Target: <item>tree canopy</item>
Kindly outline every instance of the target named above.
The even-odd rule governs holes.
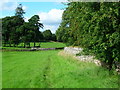
[[[9,46],[16,46],[20,43],[24,43],[24,47],[30,47],[30,42],[34,42],[34,47],[36,47],[36,42],[39,42],[44,40],[44,41],[48,40],[46,41],[54,40],[54,41],[56,40],[56,36],[55,34],[51,34],[53,33],[49,30],[47,30],[43,32],[40,31],[40,28],[42,28],[45,26],[41,23],[40,22],[40,17],[38,15],[34,15],[27,21],[29,22],[25,22],[24,20],[24,16],[22,16],[26,13],[25,12],[22,8],[22,4],[19,4],[17,8],[15,10],[15,14],[14,16],[10,16],[2,18],[2,40],[3,46],[5,46],[9,44]]]
[[[58,41],[62,41],[66,43],[68,44],[66,45],[76,45],[84,48],[84,51],[89,52],[95,55],[96,55],[97,58],[109,64],[110,70],[112,67],[113,61],[120,61],[120,46],[119,48],[120,40],[120,33],[119,35],[120,29],[120,7],[120,3],[114,2],[74,2],[71,2],[67,3],[68,7],[65,10],[62,17],[62,21],[57,31],[56,30],[57,39]]]
[[[43,33],[44,39],[47,40],[51,40],[52,38],[52,34],[50,30],[45,30]]]
[[[39,30],[41,28],[43,28],[43,24],[41,22],[40,24],[40,19],[38,15],[36,15],[32,16],[29,20],[29,22],[25,22],[24,19],[23,14],[25,14],[24,10],[22,8],[22,4],[19,4],[15,11],[15,16],[11,16],[3,18],[2,19],[2,23],[3,23],[2,27],[3,45],[6,46],[6,44],[9,44],[10,47],[12,43],[13,45],[14,43],[14,47],[15,46],[22,42],[24,43],[24,47],[26,47],[26,45],[29,45],[30,47],[30,42],[34,42],[34,46],[35,46],[35,42],[37,42],[41,40],[39,39],[43,39],[43,35],[42,34]]]
[[[19,17],[23,18],[23,14],[25,14],[25,13],[22,7],[22,4],[19,4],[15,11],[15,16],[19,16]]]

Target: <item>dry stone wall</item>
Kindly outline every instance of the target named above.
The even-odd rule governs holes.
[[[95,64],[100,66],[104,63],[100,63],[102,62],[96,59],[95,58],[94,56],[86,55],[76,56],[76,54],[80,53],[83,49],[82,48],[74,47],[65,47],[64,50],[65,53],[73,55],[76,59],[81,60],[79,61],[91,62],[95,63]]]
[[[83,49],[82,48],[74,47],[65,47],[64,50],[65,53],[73,55],[77,60],[88,62],[92,62],[99,66],[107,67],[108,69],[108,65],[105,63],[99,60],[95,59],[95,56],[86,55],[76,56],[76,54],[80,53]],[[120,63],[119,62],[115,62],[114,64],[116,68],[116,70],[118,73],[119,75],[120,73]]]
[[[74,47],[65,47],[64,50],[65,52],[70,54],[75,55],[82,51],[83,49],[82,48]]]

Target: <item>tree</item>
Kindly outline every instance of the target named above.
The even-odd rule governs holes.
[[[15,44],[13,45],[15,46],[19,44],[20,40],[20,32],[16,29],[19,28],[22,24],[23,26],[24,20],[24,19],[18,16],[12,16],[11,22],[11,26],[10,37],[11,43]]]
[[[30,24],[31,30],[33,30],[34,34],[33,38],[34,44],[34,48],[35,46],[35,42],[36,42],[40,41],[39,34],[40,34],[39,29],[42,28],[43,28],[43,24],[41,22],[40,24],[40,19],[38,15],[35,15],[33,16],[28,20]]]
[[[25,13],[22,7],[22,4],[19,4],[15,11],[16,11],[15,14],[15,16],[19,16],[19,17],[23,18],[23,14],[25,14]]]
[[[35,42],[38,42],[43,39],[43,35],[42,34],[39,30],[41,28],[43,28],[43,24],[41,22],[40,24],[40,19],[38,15],[36,15],[32,16],[29,20],[29,22],[24,22],[24,19],[23,14],[25,14],[24,10],[22,8],[22,4],[18,4],[20,5],[16,8],[15,16],[7,17],[3,18],[2,23],[3,21],[2,29],[3,27],[3,34],[2,32],[3,38],[3,42],[5,46],[8,42],[10,47],[12,43],[15,46],[19,44],[20,42],[24,42],[24,47],[26,47],[26,45],[29,45],[30,48],[30,42],[33,41],[34,43],[34,48],[35,46]]]
[[[29,45],[30,48],[30,43],[34,34],[34,33],[31,27],[30,26],[29,22],[23,22],[25,23],[18,28],[17,29],[20,33],[20,41],[24,43],[24,47],[26,47],[26,45]]]
[[[7,17],[3,18],[2,20],[3,26],[2,24],[3,31],[2,29],[3,40],[4,46],[6,46],[6,42],[7,44],[8,42],[10,47],[12,43],[13,43],[15,47],[18,43],[19,45],[20,40],[19,42],[20,36],[19,31],[17,31],[17,28],[21,26],[24,22],[23,15],[25,13],[22,8],[22,6],[20,3],[19,5],[16,9],[16,11],[15,16]]]
[[[22,4],[19,4],[15,11],[15,16],[10,17],[12,18],[11,21],[11,25],[10,38],[12,44],[13,42],[14,46],[19,44],[20,40],[19,41],[20,37],[20,33],[17,28],[19,28],[22,24],[23,26],[24,20],[23,14],[25,14],[24,10],[22,8]]]
[[[23,24],[24,20],[21,18],[17,16],[13,16],[9,17],[6,17],[2,19],[2,24],[3,22],[2,28],[3,42],[3,43],[5,47],[8,42],[10,47],[13,42],[14,46],[18,44],[19,42],[19,40],[20,36],[18,30],[17,32],[17,28]]]
[[[43,33],[44,39],[47,40],[52,40],[52,34],[50,30],[45,30]]]
[[[109,2],[70,2],[67,4],[68,6],[65,10],[62,17],[62,21],[57,31],[56,30],[57,40],[62,41],[69,44],[70,45],[77,45],[85,49],[84,50],[84,51],[89,52],[97,56],[95,57],[97,58],[109,64],[109,70],[111,70],[114,61],[119,61],[120,55],[120,49],[118,46],[120,43],[120,39],[117,39],[120,37],[119,33],[120,27],[120,18],[119,20],[120,15],[120,11],[118,7],[119,7],[120,3],[114,2],[113,3]]]
[[[2,28],[1,30],[2,26],[2,18],[0,18],[0,47],[2,47]]]
[[[38,38],[40,39],[37,40],[41,41],[44,40],[44,37],[42,32],[40,30],[39,33],[37,34],[39,34]]]
[[[11,17],[4,17],[6,18],[2,18],[2,40],[3,46],[7,46],[5,45],[9,42],[10,34],[10,29],[11,25],[10,27],[10,21]]]
[[[56,41],[56,35],[54,34],[52,34],[52,39],[50,40],[55,41]]]

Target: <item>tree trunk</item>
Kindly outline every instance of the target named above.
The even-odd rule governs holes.
[[[25,47],[25,42],[24,44],[24,49]]]
[[[34,41],[34,48],[36,46]]]
[[[29,46],[30,48],[30,44],[29,42]]]
[[[109,71],[113,70],[112,69],[113,61],[113,59],[110,59],[108,63],[109,65]]]
[[[11,41],[9,44],[9,47],[11,47]]]
[[[113,70],[112,69],[112,67],[114,59],[112,56],[112,49],[109,50],[111,51],[109,51],[107,56],[108,58],[106,59],[108,59],[109,71]]]
[[[35,44],[36,38],[36,34],[35,32],[34,39],[34,48],[36,45]]]
[[[40,48],[40,44],[39,42],[39,46]]]
[[[9,37],[9,47],[11,47],[11,39]]]
[[[22,41],[21,47],[24,47],[24,43]]]

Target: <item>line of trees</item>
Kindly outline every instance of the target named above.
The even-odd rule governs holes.
[[[45,42],[46,41],[51,41],[49,40],[56,41],[56,36],[57,35],[53,34],[52,33],[49,29],[42,32]]]
[[[83,47],[86,52],[94,54],[96,57],[97,58],[109,64],[109,69],[111,70],[114,60],[120,62],[120,46],[119,48],[120,42],[120,3],[116,2],[76,2],[70,2],[66,4],[68,6],[65,10],[62,17],[62,21],[57,31],[56,32],[57,40],[60,41],[67,43],[67,45],[73,45]]]
[[[30,47],[30,42],[34,42],[34,47],[36,46],[36,42],[39,42],[43,40],[56,40],[55,38],[57,37],[52,37],[55,35],[53,34],[52,34],[50,30],[47,30],[42,33],[42,32],[38,30],[41,28],[43,28],[43,24],[41,22],[40,24],[40,19],[38,15],[35,15],[31,17],[28,21],[29,22],[25,22],[24,20],[24,16],[23,16],[25,13],[23,9],[22,10],[22,6],[23,5],[19,4],[15,11],[15,16],[10,16],[3,18],[2,19],[2,40],[3,46],[5,46],[9,44],[9,46],[12,46],[13,44],[14,47],[18,45],[20,43],[24,43],[24,47]]]

